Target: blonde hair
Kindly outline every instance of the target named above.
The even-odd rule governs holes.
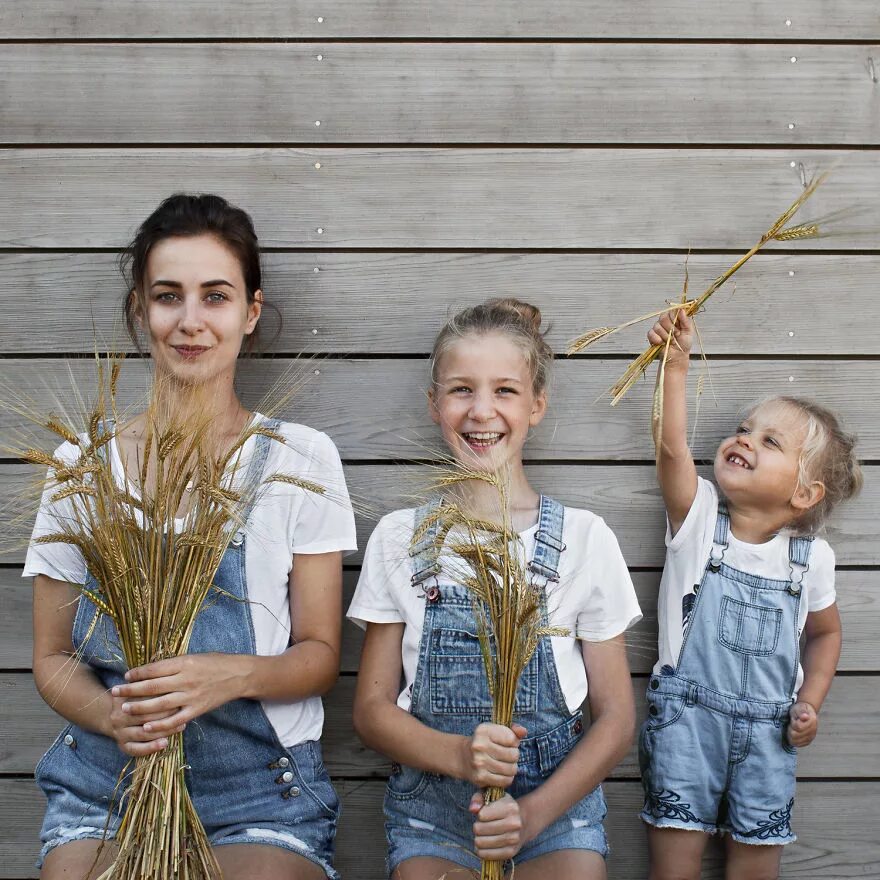
[[[546,333],[541,330],[542,319],[541,312],[537,307],[514,298],[492,298],[480,304],[460,311],[450,318],[437,335],[430,358],[431,382],[436,385],[436,370],[442,358],[455,342],[469,335],[483,335],[495,332],[508,336],[520,347],[526,360],[531,378],[534,393],[539,394],[547,389],[553,357],[553,351],[544,338]]]
[[[799,457],[799,486],[805,488],[815,481],[821,482],[825,490],[823,498],[799,517],[792,525],[793,530],[809,534],[817,531],[837,505],[858,495],[863,485],[862,471],[855,453],[856,436],[845,431],[836,415],[826,408],[808,399],[790,396],[776,396],[765,400],[751,407],[748,414],[752,414],[760,407],[775,404],[783,404],[798,410],[806,420],[806,431]]]

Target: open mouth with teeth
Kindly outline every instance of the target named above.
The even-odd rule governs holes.
[[[505,435],[499,432],[462,432],[462,436],[470,448],[476,451],[482,451],[493,448]]]
[[[751,466],[746,460],[736,453],[730,453],[726,459],[727,463],[739,467],[750,470]]]

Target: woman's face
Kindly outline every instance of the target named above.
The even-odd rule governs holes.
[[[437,364],[434,387],[430,391],[430,412],[433,420],[440,425],[444,439],[456,458],[471,465],[495,471],[504,465],[521,463],[522,451],[530,429],[542,421],[546,408],[545,393],[535,394],[527,361],[520,347],[503,333],[488,333],[484,335],[468,335],[452,344]]]
[[[258,290],[252,303],[248,302],[241,266],[234,252],[211,234],[189,237],[170,237],[159,242],[150,250],[143,279],[140,321],[148,335],[151,352],[158,374],[189,384],[232,379],[244,336],[253,332],[260,315],[262,295]]]

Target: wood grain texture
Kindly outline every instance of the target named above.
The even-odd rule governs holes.
[[[873,249],[880,245],[880,157],[872,151],[625,149],[204,149],[49,149],[6,150],[0,170],[0,247],[98,248],[123,246],[162,197],[178,190],[219,192],[252,213],[264,247],[497,248],[648,248],[749,249],[802,190],[796,163],[804,163],[808,174],[839,161],[831,182],[819,190],[798,218],[799,222],[841,211],[850,212],[833,225],[834,235],[809,241],[810,249]]]
[[[526,472],[532,484],[568,505],[587,508],[602,516],[617,535],[626,562],[633,567],[661,566],[664,558],[663,538],[664,517],[653,465],[526,465]],[[345,558],[348,564],[358,563],[377,517],[393,509],[413,506],[424,493],[429,476],[425,466],[384,465],[348,465],[345,470],[349,491],[357,511],[359,552]],[[834,513],[828,522],[825,535],[833,548],[839,565],[880,565],[880,524],[876,515],[880,499],[880,466],[870,465],[865,468],[865,488],[860,496]],[[4,561],[13,564],[22,561],[40,489],[30,466],[3,463],[0,467],[0,511],[16,511],[19,519],[8,522],[4,546],[9,549]],[[408,548],[400,547],[400,553],[404,558]]]
[[[865,46],[784,45],[504,44],[335,43],[324,47],[312,43],[216,44],[31,44],[7,46],[0,57],[0,78],[4,82],[2,139],[11,143],[343,143],[563,143],[880,144],[880,93],[867,74]]]
[[[880,740],[871,733],[880,722],[880,707],[875,699],[878,678],[874,676],[859,677],[845,676],[836,681],[822,710],[820,734],[812,744],[799,752],[798,773],[800,777],[873,777],[880,769]],[[0,773],[30,773],[65,724],[38,696],[30,673],[0,674],[0,688],[8,721],[0,731]],[[353,778],[384,777],[389,771],[388,760],[362,744],[354,732],[351,719],[356,678],[346,674],[324,700],[326,715],[322,741],[324,762],[333,777]],[[628,754],[609,776],[617,779],[639,779],[638,755],[634,743]],[[644,696],[648,679],[642,675],[632,679],[639,724],[645,719],[647,712]]]
[[[438,458],[441,442],[430,416],[425,392],[430,382],[426,359],[294,361],[274,359],[242,362],[235,381],[245,405],[264,412],[267,388],[300,388],[278,414],[329,433],[344,459],[377,460]],[[712,460],[720,440],[734,432],[742,412],[757,398],[795,393],[817,399],[840,414],[845,423],[859,430],[859,456],[872,460],[880,458],[880,423],[865,416],[864,401],[880,383],[880,361],[739,361],[713,360],[708,368],[696,361],[690,383],[692,417],[695,412],[698,375],[708,376],[696,421],[693,447],[695,458]],[[612,408],[604,395],[626,368],[625,360],[592,360],[558,361],[551,382],[551,407],[525,447],[525,459],[652,461],[654,456],[649,424],[654,371],[631,391],[623,404]],[[32,400],[37,412],[48,414],[79,395],[88,396],[95,384],[95,364],[86,360],[3,360],[3,381]],[[120,384],[120,401],[125,407],[145,401],[148,384],[147,361],[130,361]],[[28,424],[19,416],[0,410],[0,449],[15,446]],[[51,449],[58,442],[46,433],[39,435],[43,448]]]
[[[614,325],[653,311],[681,294],[685,257],[679,254],[385,253],[264,253],[263,290],[284,318],[280,329],[274,313],[264,311],[264,352],[427,354],[439,329],[453,311],[494,295],[517,296],[539,306],[549,327],[548,342],[560,353],[578,332],[599,325]],[[772,254],[764,252],[736,275],[736,283],[716,294],[699,323],[707,351],[713,355],[880,355],[880,337],[864,316],[876,308],[875,283],[880,274],[880,257],[865,255]],[[94,344],[118,350],[134,350],[120,323],[123,283],[114,253],[0,253],[0,296],[7,320],[0,322],[0,349],[4,354],[93,352]],[[735,256],[692,254],[688,261],[691,294],[702,290],[734,262]],[[641,352],[647,325],[608,338],[593,350],[596,355]]]
[[[6,38],[213,38],[428,37],[582,38],[693,39],[829,39],[880,40],[880,25],[873,0],[847,0],[844,15],[821,0],[800,0],[791,11],[767,0],[731,4],[718,0],[677,0],[660,5],[646,4],[634,8],[591,0],[535,0],[508,0],[504,4],[476,3],[454,0],[438,5],[425,0],[391,4],[385,0],[338,0],[331,4],[317,0],[293,0],[287,4],[269,0],[252,0],[246,6],[229,0],[190,0],[184,6],[174,0],[91,0],[72,5],[64,0],[44,0],[24,4],[11,0],[1,0],[0,5],[0,31]]]
[[[880,628],[880,571],[839,571],[836,578],[837,600],[843,623],[844,638],[839,670],[850,672],[880,671],[880,641],[875,637]],[[0,618],[0,670],[29,669],[31,664],[31,581],[20,577],[20,568],[0,569],[0,595],[5,614]],[[634,673],[649,673],[656,658],[657,621],[656,608],[659,574],[655,571],[639,571],[631,573],[644,617],[628,635],[630,667]],[[352,672],[358,669],[363,635],[359,628],[346,622],[343,629],[341,665],[343,672]],[[344,609],[349,606],[357,581],[359,570],[347,570],[344,574]]]
[[[793,825],[800,839],[784,850],[783,875],[794,880],[846,880],[857,877],[866,880],[880,879],[880,844],[877,839],[875,818],[880,782],[853,783],[801,783],[793,812]],[[343,809],[337,841],[336,867],[344,877],[360,880],[384,880],[385,842],[381,809],[384,785],[379,781],[336,781]],[[25,779],[2,779],[0,783],[0,874],[5,880],[22,880],[39,877],[33,863],[39,848],[38,835],[45,803],[33,781]],[[643,880],[647,872],[647,857],[643,826],[637,816],[642,803],[642,785],[633,781],[608,782],[604,787],[608,808],[607,829],[611,847],[608,871],[617,880]],[[724,875],[718,849],[712,848],[704,861],[703,880],[721,880]]]

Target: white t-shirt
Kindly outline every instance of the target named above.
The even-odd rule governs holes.
[[[552,647],[561,686],[570,712],[579,709],[587,694],[587,679],[582,654],[576,639],[604,641],[620,634],[640,619],[641,613],[629,574],[614,534],[601,518],[589,511],[565,507],[563,540],[567,548],[560,556],[560,581],[547,587],[549,625],[566,627],[574,637],[551,637]],[[414,509],[402,509],[389,514],[381,519],[369,540],[358,585],[346,616],[364,629],[367,623],[405,623],[402,645],[402,661],[405,686],[396,702],[408,712],[411,704],[410,696],[416,673],[425,607],[423,591],[411,584],[412,568],[408,551],[414,524]],[[530,559],[534,553],[536,524],[521,534],[523,548]],[[448,564],[439,579],[456,580]]]
[[[663,666],[677,667],[683,636],[683,600],[702,579],[712,548],[718,505],[718,491],[714,484],[702,478],[698,478],[697,494],[684,522],[673,538],[667,525],[666,545],[667,551],[658,600],[659,660],[653,669],[659,674]],[[764,544],[753,544],[740,541],[729,531],[729,544],[724,556],[724,563],[738,570],[770,579],[789,580],[789,535],[780,533]],[[802,632],[808,612],[820,611],[835,603],[835,557],[832,549],[824,539],[814,538],[810,552],[809,567],[802,580],[802,600],[799,605],[798,634]],[[799,665],[794,697],[802,684],[803,672]]]
[[[327,489],[325,497],[276,481],[262,489],[247,524],[245,570],[257,655],[271,656],[283,653],[288,648],[291,629],[288,579],[294,555],[356,550],[355,525],[338,453],[329,436],[302,425],[284,422],[279,427],[287,443],[271,442],[263,476],[279,473],[294,474],[318,483]],[[60,543],[35,545],[32,538],[58,530],[53,524],[65,515],[63,501],[50,505],[48,497],[56,488],[46,488],[23,569],[24,578],[41,574],[77,585],[86,582],[86,564],[78,548]],[[319,696],[291,703],[266,702],[262,705],[282,744],[287,747],[309,740],[320,740],[323,722],[323,706]],[[254,436],[245,443],[233,486],[244,479],[257,442]],[[113,471],[123,486],[124,473],[115,440],[111,442]],[[57,457],[68,462],[76,459],[77,449],[67,442],[56,451]]]

